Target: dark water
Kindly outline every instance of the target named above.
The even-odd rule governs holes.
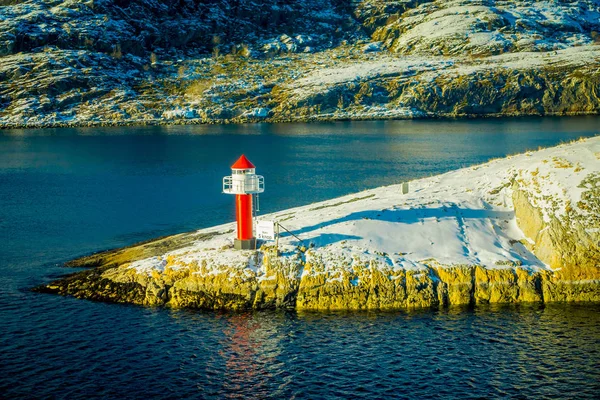
[[[600,307],[596,305],[571,305],[500,307],[460,310],[384,313],[289,313],[277,312],[238,314],[164,310],[104,304],[31,293],[27,289],[66,272],[59,264],[82,254],[233,220],[233,198],[220,193],[221,177],[229,173],[229,166],[243,151],[266,178],[266,192],[261,197],[261,210],[269,212],[391,183],[435,174],[486,160],[600,133],[600,118],[591,118],[452,121],[416,121],[187,127],[163,127],[0,131],[0,398],[87,398],[94,395],[110,398],[248,397],[253,398],[447,397],[594,398],[600,390]]]

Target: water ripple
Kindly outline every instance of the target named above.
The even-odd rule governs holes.
[[[213,398],[327,399],[332,398],[598,398],[600,364],[599,305],[489,307],[473,309],[456,308],[440,312],[288,313],[217,313],[167,310],[103,304],[33,293],[26,289],[66,273],[58,264],[82,254],[125,245],[155,236],[223,223],[231,219],[231,199],[220,195],[219,184],[233,153],[253,149],[252,158],[272,183],[262,206],[265,213],[322,200],[369,188],[435,174],[498,157],[598,133],[598,117],[583,118],[462,121],[398,121],[327,124],[248,125],[241,128],[260,134],[232,136],[241,126],[214,127],[220,134],[194,136],[195,127],[106,128],[79,130],[21,130],[17,133],[0,133],[0,384],[0,398],[132,399]],[[184,129],[190,135],[163,135]]]

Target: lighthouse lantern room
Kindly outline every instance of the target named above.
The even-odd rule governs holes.
[[[243,154],[231,167],[232,171],[232,175],[223,178],[223,192],[229,194],[235,194],[236,202],[237,237],[234,242],[235,249],[256,249],[256,241],[253,231],[253,203],[252,195],[264,192],[264,177],[255,174],[255,167]]]

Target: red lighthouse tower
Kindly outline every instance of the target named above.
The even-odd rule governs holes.
[[[236,194],[236,200],[237,239],[236,237],[234,244],[235,249],[252,249],[256,248],[256,241],[253,231],[253,214],[252,195],[264,192],[264,177],[255,174],[255,167],[243,154],[231,167],[232,171],[232,175],[223,178],[223,192],[229,194]]]

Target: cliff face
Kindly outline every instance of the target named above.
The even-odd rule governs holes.
[[[554,216],[549,223],[543,221],[542,213],[529,202],[526,192],[518,188],[514,192],[515,213],[524,232],[527,236],[534,239],[533,243],[528,244],[532,251],[555,271],[551,274],[546,275],[541,282],[540,293],[545,301],[600,301],[600,236],[596,222],[585,221],[575,213],[568,213],[565,224]],[[599,198],[598,174],[591,175],[588,181],[593,182],[583,195],[597,203]]]
[[[527,1],[456,0],[452,1],[340,1],[244,1],[56,1],[35,0],[24,2],[0,1],[0,127],[126,124],[207,123],[470,116],[597,114],[600,109],[598,67],[600,63],[600,3],[594,0],[583,0],[554,3]]]
[[[466,304],[569,301],[600,301],[600,226],[598,218],[600,183],[599,139],[595,138],[583,142],[497,161],[412,183],[422,194],[416,197],[417,211],[416,215],[404,213],[401,218],[390,218],[382,204],[404,200],[395,186],[377,189],[368,195],[284,211],[281,215],[294,215],[303,228],[295,232],[310,239],[313,228],[326,237],[337,237],[333,241],[308,248],[285,244],[292,238],[283,239],[279,252],[265,244],[257,251],[234,251],[226,239],[232,234],[227,227],[185,234],[76,260],[70,265],[97,267],[59,280],[37,290],[97,300],[132,303],[144,305],[209,309],[258,309],[283,307],[310,310],[419,308]],[[423,208],[423,203],[430,205],[441,193],[446,199],[459,192],[485,206],[483,210],[470,209],[466,200],[463,208],[439,207]],[[442,258],[454,249],[447,225],[453,226],[456,217],[458,245],[464,248],[450,259]],[[306,219],[324,209],[329,220],[312,226]],[[456,187],[456,182],[471,181],[481,192],[465,195],[464,187]],[[386,243],[377,240],[390,234],[389,244],[407,251],[393,253],[383,251]],[[395,232],[392,221],[413,240],[414,248]],[[426,236],[422,244],[418,236],[435,234],[435,230],[444,231],[442,237]],[[354,236],[345,230],[357,225],[361,221]],[[371,213],[356,210],[368,210],[375,201],[375,210]],[[434,241],[446,242],[436,251]],[[360,247],[362,242],[371,244],[371,248]],[[498,181],[489,181],[488,176],[496,176]],[[487,184],[481,184],[480,177],[488,179]],[[328,235],[327,228],[337,233]],[[375,226],[372,232],[364,227]]]

